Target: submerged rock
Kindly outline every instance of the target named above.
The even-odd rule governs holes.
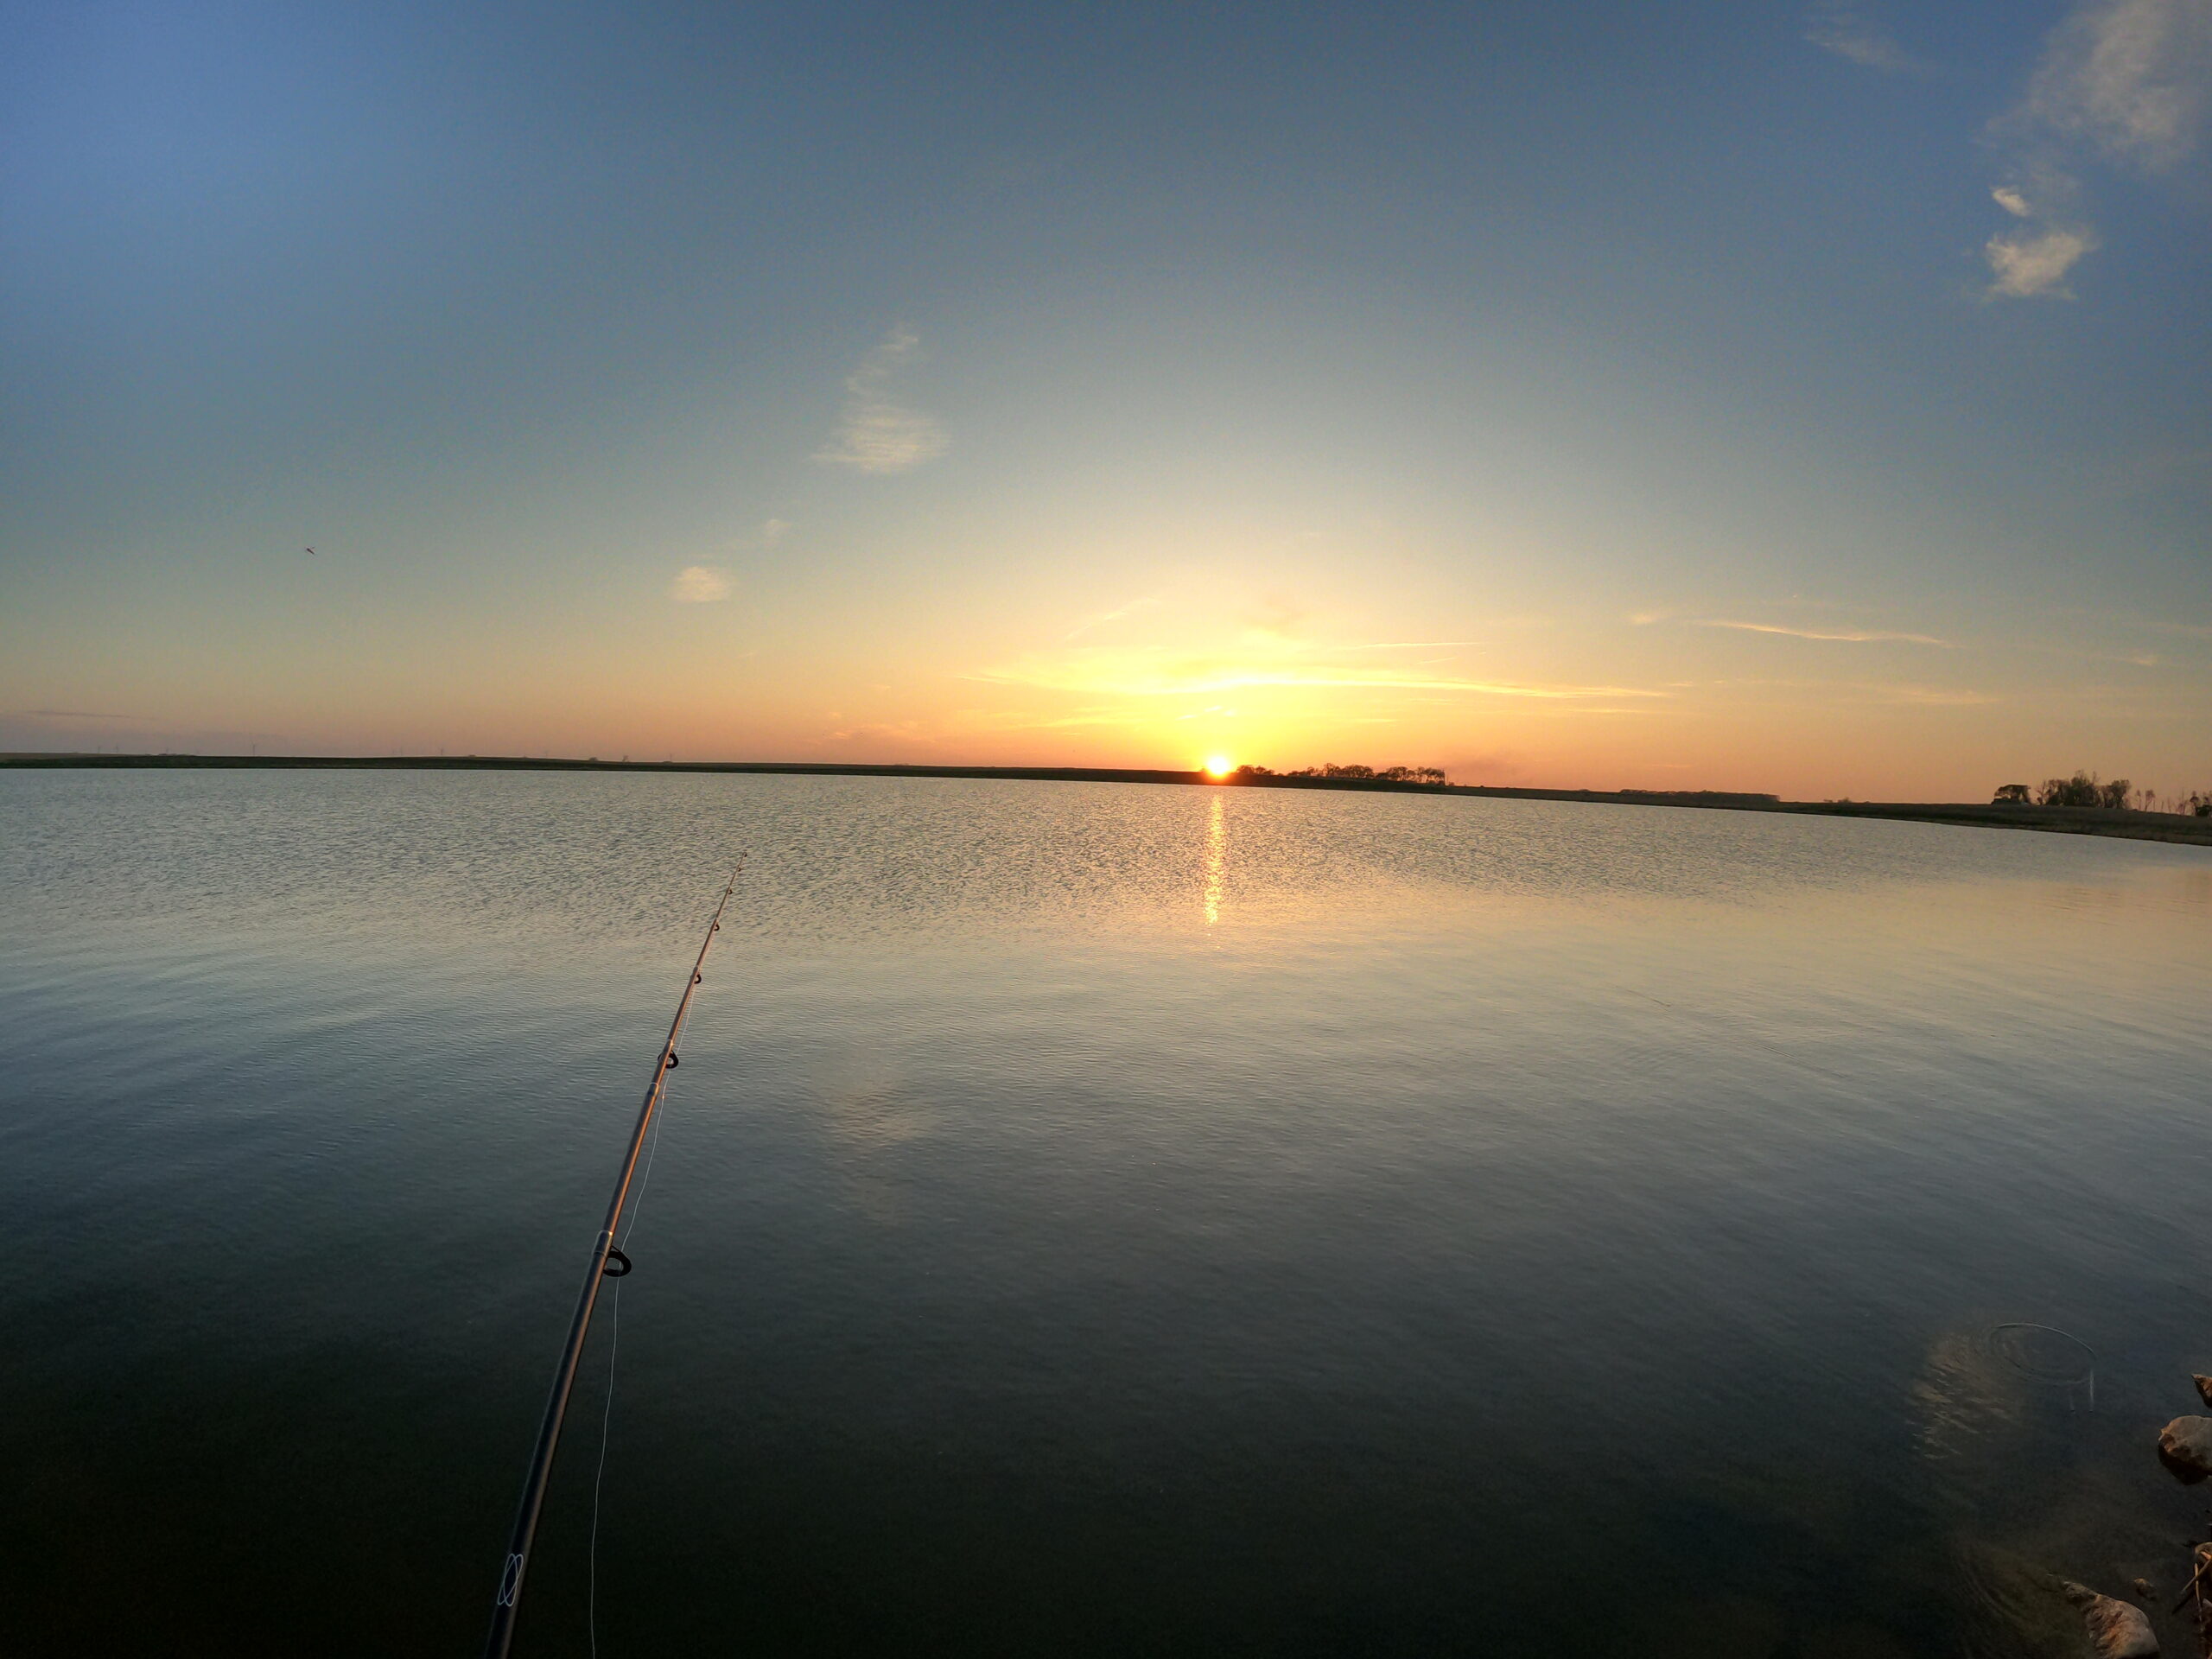
[[[2212,1417],[2190,1415],[2175,1418],[2164,1427],[2159,1436],[2159,1452],[2170,1469],[2186,1480],[2194,1482],[2212,1475]]]
[[[2065,1594],[2080,1610],[2098,1659],[2152,1659],[2159,1651],[2158,1641],[2143,1609],[2105,1596],[2076,1583],[2065,1586]]]
[[[2042,1568],[2027,1558],[1998,1546],[1971,1539],[1959,1540],[1957,1560],[1964,1573],[1966,1592],[1961,1608],[1967,1626],[1956,1650],[1976,1656],[2003,1656],[2003,1659],[2084,1659],[2091,1651],[2080,1611],[2068,1600],[2069,1581]]]

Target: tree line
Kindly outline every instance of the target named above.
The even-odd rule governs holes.
[[[2078,770],[2069,778],[2050,778],[2037,787],[2024,784],[2003,784],[1994,793],[1992,804],[2164,811],[2185,816],[2212,817],[2212,791],[2195,791],[2183,798],[2162,798],[2148,788],[2138,790],[2126,778],[2102,782],[2094,772]]]
[[[1381,769],[1361,764],[1329,764],[1280,772],[1264,766],[1247,765],[1238,766],[1231,776],[1244,779],[1287,778],[1298,779],[1361,779],[1435,785],[1446,783],[1446,772],[1440,767],[1395,766]]]

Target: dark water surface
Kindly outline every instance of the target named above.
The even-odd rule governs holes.
[[[2056,1652],[2035,1573],[2180,1586],[2175,1566],[2212,1504],[2158,1469],[2151,1441],[2212,1361],[2205,1205],[2212,1188],[2212,861],[2202,849],[1895,823],[1491,800],[935,780],[472,774],[59,772],[0,777],[0,1179],[14,1269],[0,1277],[0,1653],[469,1654],[480,1640],[518,1481],[605,1190],[707,912],[736,853],[752,859],[702,988],[631,1255],[598,1553],[601,1653],[1678,1653],[1766,1656]],[[605,1302],[531,1578],[519,1653],[586,1652],[587,1542],[609,1331]],[[2005,1321],[2063,1327],[2094,1351],[2094,1398],[2065,1343]]]

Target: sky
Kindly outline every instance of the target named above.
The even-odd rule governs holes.
[[[1190,766],[1202,760],[1443,766],[1458,782],[1955,799],[2084,766],[2172,793],[2212,787],[2212,0],[1961,3],[1107,5],[0,4],[0,747]]]

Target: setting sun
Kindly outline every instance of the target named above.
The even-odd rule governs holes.
[[[1218,755],[1208,757],[1205,763],[1205,769],[1207,773],[1216,778],[1225,777],[1234,770],[1234,761],[1228,757]]]

